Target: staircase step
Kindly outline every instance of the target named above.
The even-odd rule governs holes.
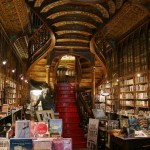
[[[74,83],[57,83],[57,87],[62,87],[60,86],[67,87],[69,86],[70,87],[75,87],[76,84]]]
[[[57,95],[66,94],[76,94],[75,90],[67,90],[69,91],[64,90],[60,90],[60,92],[58,89],[57,94]]]
[[[86,147],[87,143],[83,141],[80,142],[75,144],[73,144],[73,149],[86,148],[87,146]]]
[[[71,112],[69,113],[60,113],[59,116],[60,118],[64,118],[65,116],[65,118],[70,117],[76,117],[80,116],[76,113]]]
[[[78,129],[79,128],[79,124],[78,123],[74,124],[76,123],[63,123],[63,128],[64,130],[69,129]]]
[[[68,87],[70,86],[66,87],[68,86],[64,87],[60,86],[61,87],[57,87],[57,91],[63,90],[64,91],[75,90],[75,87]]]
[[[65,107],[57,107],[59,108],[56,107],[57,112],[61,113],[62,112],[77,112],[77,108],[75,107],[63,108]]]
[[[59,107],[76,107],[76,106],[75,102],[67,102],[63,103],[65,102],[61,102],[57,103],[56,101],[56,106]]]
[[[69,102],[75,102],[75,99],[73,98],[57,98],[56,102],[59,102],[57,103],[62,102],[66,102],[64,103]]]
[[[77,130],[72,129],[68,130],[69,129],[63,130],[63,135],[67,135],[65,136],[72,135],[76,135],[74,136],[82,134],[83,135],[84,135],[84,131],[80,128],[75,129]]]
[[[80,123],[80,121],[79,117],[71,117],[67,118],[63,118],[63,122],[66,123],[71,123],[69,122],[74,123]]]
[[[60,94],[62,95],[57,95],[56,98],[74,98],[75,100],[76,96],[75,94],[66,94],[68,95],[64,94],[65,95]]]

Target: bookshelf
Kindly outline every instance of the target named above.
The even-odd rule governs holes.
[[[107,96],[103,96],[105,100],[106,110],[106,112],[115,112],[117,108],[118,104],[118,84],[117,80],[114,80],[110,81],[106,81],[101,87],[101,91],[102,89],[103,93],[108,93],[108,94]]]
[[[106,65],[108,72],[107,80],[109,81],[111,86],[109,90],[110,90],[110,94],[107,98],[106,103],[106,107],[108,105],[117,103],[117,108],[118,112],[123,111],[127,113],[128,114],[138,114],[140,111],[145,112],[150,111],[150,23],[148,19],[147,21],[143,22],[136,28],[127,35],[121,37],[117,40],[115,44],[115,48],[108,51],[106,51]],[[115,80],[119,80],[117,85]],[[116,102],[114,101],[118,101],[118,103]],[[106,83],[102,84],[105,85]]]
[[[9,79],[6,79],[4,87],[4,101],[5,103],[10,105],[11,108],[12,106],[12,109],[16,102],[16,83]]]
[[[135,106],[140,110],[142,110],[146,111],[150,110],[150,105],[149,103],[150,99],[149,95],[150,91],[150,82],[149,80],[150,72],[144,72],[146,73],[136,74],[135,77],[135,98],[136,102]]]
[[[119,91],[120,95],[119,93],[119,97],[120,103],[119,101],[120,109],[120,110],[124,110],[131,114],[134,113],[135,102],[134,99],[134,80],[133,76],[129,76],[129,77],[119,79],[119,89],[120,87]]]

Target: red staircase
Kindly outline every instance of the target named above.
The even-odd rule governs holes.
[[[78,148],[85,148],[86,146],[86,139],[84,138],[84,134],[83,129],[79,127],[79,125],[80,121],[79,116],[75,102],[76,98],[76,88],[75,83],[58,83],[57,86],[56,107],[56,111],[59,112],[59,117],[63,119],[63,137],[67,138],[72,138],[73,144],[73,149]]]

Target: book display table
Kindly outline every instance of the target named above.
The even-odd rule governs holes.
[[[118,136],[110,135],[110,149],[113,150],[138,150],[136,149],[141,150],[149,150],[150,148],[150,137],[134,138],[123,138]]]

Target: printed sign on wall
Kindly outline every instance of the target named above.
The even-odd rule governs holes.
[[[97,142],[98,132],[99,120],[98,119],[94,119],[90,118],[89,121],[88,133],[87,142],[87,147],[93,149],[91,150],[96,150],[97,148]]]

